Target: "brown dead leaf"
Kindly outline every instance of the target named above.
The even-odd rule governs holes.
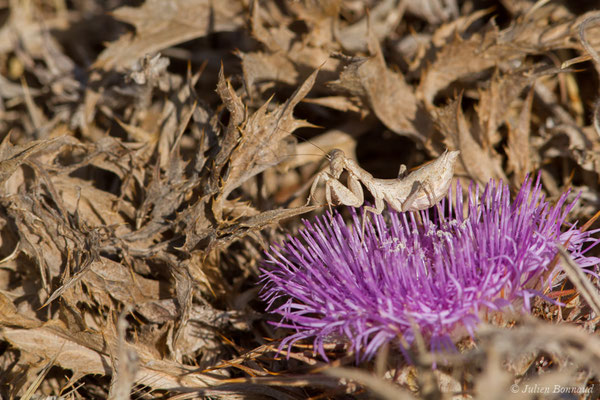
[[[18,310],[10,299],[2,293],[0,293],[0,325],[7,327],[16,327],[29,329],[38,327],[42,324],[41,321],[25,316],[18,312]]]
[[[462,165],[468,175],[473,179],[483,185],[487,184],[491,178],[507,180],[501,168],[499,156],[491,146],[487,146],[480,139],[475,137],[473,132],[461,109],[462,95],[459,98],[448,105],[437,110],[437,116],[436,123],[440,132],[445,135],[444,142],[449,149],[455,149],[461,152],[459,157]]]
[[[406,8],[414,5],[419,2],[395,0],[384,0],[374,5],[374,7],[359,20],[349,25],[339,28],[335,35],[344,50],[350,52],[366,51],[369,47],[368,42],[364,40],[369,34],[369,29],[379,42],[389,35],[397,26],[403,18]]]
[[[86,286],[92,297],[108,295],[138,312],[149,320],[159,323],[174,319],[178,313],[177,308],[172,299],[161,300],[160,291],[160,282],[135,275],[123,265],[119,264],[102,257],[101,261],[93,262],[88,273],[83,277],[82,281]]]
[[[300,84],[299,79],[316,69],[332,75],[338,66],[338,61],[330,57],[330,53],[341,50],[335,38],[331,17],[336,16],[340,1],[336,0],[331,2],[306,2],[292,3],[289,8],[297,17],[302,19],[309,27],[306,33],[299,35],[288,27],[295,19],[284,14],[276,7],[262,8],[260,2],[256,1],[252,3],[251,20],[252,36],[264,46],[265,51],[244,53],[237,52],[242,61],[246,87],[251,95],[255,95],[256,89],[253,84],[267,81],[271,78],[270,85],[262,85],[269,87],[274,81],[296,85]]]
[[[49,222],[35,213],[39,211],[39,203],[35,202],[30,198],[14,197],[4,200],[3,206],[10,217],[14,219],[18,232],[20,245],[18,249],[35,262],[42,283],[39,289],[46,294],[50,291],[49,281],[60,276],[63,259],[61,251],[64,245],[57,246],[54,240],[61,238],[57,233],[56,221],[52,218],[48,218]]]
[[[56,138],[36,141],[23,145],[12,145],[10,142],[10,135],[6,135],[0,145],[0,184],[4,183],[22,163],[26,161],[31,155],[51,147],[50,151],[59,146],[64,144],[73,143],[72,137],[64,136]]]
[[[431,24],[436,24],[456,17],[459,12],[459,7],[456,0],[445,1],[441,0],[407,0],[407,11],[417,16],[426,20]]]
[[[261,6],[260,2],[253,2],[251,13],[251,32],[253,37],[260,42],[271,52],[285,54],[290,48],[295,35],[285,24],[293,20],[288,18],[279,11],[277,7],[271,7],[267,10]],[[268,27],[265,26],[265,20],[277,22],[274,26]]]
[[[227,174],[223,179],[220,196],[215,214],[219,216],[222,203],[236,187],[240,186],[243,182],[281,161],[282,157],[288,153],[284,139],[297,129],[303,127],[310,127],[314,125],[302,120],[295,119],[293,115],[294,108],[308,93],[312,87],[317,76],[318,70],[313,72],[285,103],[276,107],[272,112],[268,112],[269,102],[265,103],[262,107],[253,114],[239,127],[241,134],[239,142],[231,153]]]
[[[474,178],[478,184],[507,175],[516,186],[529,170],[540,166],[544,192],[555,200],[568,186],[581,195],[572,211],[573,219],[588,220],[600,203],[600,155],[598,89],[599,13],[587,2],[504,0],[494,9],[484,8],[492,2],[445,0],[192,0],[30,1],[8,0],[0,8],[0,110],[0,181],[5,189],[0,198],[0,398],[73,397],[152,398],[158,396],[241,398],[369,397],[368,389],[393,380],[420,398],[464,391],[479,398],[504,398],[512,382],[568,382],[575,375],[582,386],[598,373],[590,335],[560,328],[565,321],[593,332],[598,323],[576,288],[565,287],[561,309],[549,303],[531,302],[540,319],[556,319],[550,327],[519,321],[515,327],[502,317],[503,331],[477,331],[477,347],[471,337],[460,342],[438,372],[433,372],[425,342],[418,345],[416,365],[406,367],[395,347],[381,352],[371,366],[381,382],[356,374],[354,382],[324,375],[327,368],[310,350],[311,342],[299,342],[275,356],[280,339],[290,333],[270,325],[257,283],[264,250],[298,228],[303,213],[326,211],[324,206],[303,207],[313,176],[329,164],[324,154],[337,147],[374,175],[396,178],[398,163],[416,164],[447,149],[462,151],[456,176]],[[324,349],[343,374],[354,360],[340,344],[328,343]],[[555,69],[565,61],[580,64],[566,72]],[[308,120],[323,127],[323,132],[300,128],[309,126]],[[499,371],[505,371],[500,383],[490,385]],[[444,107],[458,92],[465,96]],[[389,386],[382,395],[398,396]]]
[[[52,180],[60,197],[63,201],[66,209],[69,213],[73,214],[77,213],[82,220],[91,227],[108,226],[115,226],[117,232],[127,229],[124,225],[126,222],[126,218],[131,219],[134,215],[135,210],[130,203],[120,202],[118,197],[112,194],[97,188],[93,184],[88,181],[63,175],[56,175]],[[119,203],[119,210],[115,209]]]
[[[130,66],[138,59],[149,53],[153,53],[173,45],[204,36],[212,32],[235,30],[241,26],[243,22],[241,15],[243,5],[241,1],[226,2],[206,0],[175,0],[166,2],[161,0],[148,0],[140,7],[121,7],[112,13],[117,19],[135,26],[136,30],[135,34],[128,33],[109,45],[99,56],[92,68],[101,68],[105,70]]]
[[[435,60],[423,73],[417,93],[418,98],[423,100],[430,110],[436,94],[454,82],[461,79],[471,79],[481,72],[493,67],[506,66],[510,69],[523,65],[525,54],[538,54],[553,49],[570,48],[574,46],[573,38],[577,36],[579,25],[585,22],[593,13],[579,17],[575,25],[560,5],[549,2],[537,2],[528,12],[516,19],[506,28],[500,31],[493,25],[465,39],[460,36],[462,32],[456,32],[452,40],[441,47],[436,53]],[[592,38],[592,33],[597,31],[599,27],[590,27],[586,30]]]
[[[87,345],[69,334],[60,323],[48,323],[41,327],[33,329],[24,329],[4,328],[0,329],[0,335],[12,345],[20,350],[34,355],[42,360],[49,360],[55,358],[57,364],[63,368],[72,371],[79,376],[90,374],[113,375],[111,357],[106,351],[101,351]],[[182,386],[189,386],[202,387],[218,383],[218,379],[195,371],[180,364],[151,358],[144,350],[138,352],[140,359],[140,366],[135,378],[135,383],[158,389],[175,389]],[[116,343],[109,343],[113,353],[117,354]],[[99,333],[92,333],[99,338],[101,344],[105,342]]]
[[[118,339],[117,354],[115,365],[115,372],[112,377],[109,394],[109,399],[120,400],[127,400],[131,398],[130,394],[133,387],[138,369],[138,356],[134,349],[127,346],[126,342],[127,328],[126,312],[124,310],[119,317],[117,324]]]
[[[345,67],[337,81],[330,82],[330,86],[335,90],[341,91],[362,97],[367,105],[371,108],[377,117],[390,129],[398,134],[408,136],[420,142],[425,142],[431,131],[431,123],[428,116],[420,108],[413,90],[404,80],[401,74],[388,69],[378,42],[374,35],[369,34],[369,47],[372,57],[368,58],[355,58],[349,59],[349,64]]]
[[[485,70],[496,66],[502,62],[507,62],[513,59],[518,59],[522,57],[520,53],[511,51],[506,48],[493,44],[498,33],[494,30],[490,30],[482,35],[477,34],[466,40],[457,35],[437,52],[435,61],[423,72],[416,96],[423,101],[430,110],[433,106],[433,102],[437,93],[459,79],[463,78],[468,79]]]
[[[501,139],[497,131],[499,126],[506,121],[508,111],[513,103],[520,98],[521,94],[527,86],[531,85],[541,74],[531,72],[529,68],[521,68],[505,73],[495,72],[488,87],[484,90],[479,91],[480,98],[477,108],[477,114],[482,140],[486,145],[496,145]]]
[[[12,51],[15,45],[15,40],[19,41],[29,55],[41,57],[47,52],[49,43],[53,46],[58,46],[53,38],[44,34],[51,29],[63,29],[69,22],[64,18],[57,18],[50,21],[44,21],[46,24],[40,24],[39,16],[35,15],[34,7],[18,6],[19,2],[14,2],[13,7],[9,7],[10,11],[7,22],[2,24],[0,31],[0,52],[5,53]]]
[[[318,206],[307,206],[290,209],[279,209],[266,211],[255,216],[244,220],[241,222],[225,229],[219,232],[219,237],[212,241],[208,246],[206,251],[210,252],[227,246],[231,243],[244,237],[259,232],[264,228],[271,225],[276,224],[285,219],[295,216],[305,214],[318,208]]]
[[[110,373],[110,358],[106,355],[100,354],[84,345],[78,343],[67,335],[61,335],[63,327],[55,330],[56,323],[51,323],[44,326],[33,329],[24,329],[4,328],[0,331],[4,339],[9,341],[15,347],[23,351],[31,353],[42,359],[51,359],[56,356],[56,363],[66,369],[74,371],[74,373],[89,374],[100,374],[104,375]]]
[[[290,85],[296,84],[298,79],[298,73],[293,62],[282,56],[281,52],[275,53],[254,52],[248,53],[238,52],[237,54],[240,58],[242,62],[244,80],[246,87],[249,91],[253,91],[255,84],[262,84],[266,82],[272,85],[273,81],[280,82]]]
[[[534,89],[531,89],[528,94],[519,117],[517,126],[514,128],[509,127],[506,151],[508,163],[514,173],[513,183],[517,186],[524,181],[526,175],[530,173],[533,166],[531,153],[530,140],[531,109],[533,100]]]
[[[220,68],[217,86],[217,92],[221,99],[224,105],[230,113],[229,121],[220,144],[220,151],[215,157],[215,167],[213,170],[213,183],[216,187],[216,182],[223,166],[238,142],[240,136],[239,127],[247,116],[245,106],[241,99],[237,94],[229,81],[225,79],[223,66]]]
[[[358,113],[362,111],[360,107],[361,105],[360,100],[345,96],[329,96],[325,97],[313,98],[308,99],[304,99],[303,102],[314,104],[345,112],[350,111]]]

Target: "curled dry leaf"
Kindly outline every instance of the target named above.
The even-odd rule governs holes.
[[[370,107],[378,118],[390,129],[396,133],[410,137],[420,142],[425,142],[431,130],[431,122],[429,118],[420,107],[412,89],[404,80],[401,74],[390,70],[386,65],[380,46],[372,32],[369,36],[369,47],[372,57],[368,58],[354,58],[348,59],[348,64],[341,73],[339,79],[330,83],[330,87],[337,91],[344,92],[362,98],[364,103]]]
[[[66,369],[74,371],[79,376],[90,374],[108,375],[112,374],[111,361],[110,356],[107,352],[80,344],[80,340],[72,336],[59,325],[55,324],[49,324],[42,327],[31,329],[25,329],[3,328],[2,337],[20,350],[30,354],[34,354],[41,359],[50,359],[56,356],[56,364]],[[215,385],[219,380],[211,376],[190,370],[181,369],[179,364],[152,358],[142,353],[140,357],[140,366],[135,378],[135,384],[146,385],[158,389],[175,389],[182,386],[188,386],[201,387],[209,385]],[[101,343],[105,342],[102,337],[98,337]]]
[[[266,9],[257,1],[252,3],[251,18],[252,36],[264,46],[264,51],[244,52],[240,51],[236,52],[242,61],[243,76],[246,88],[251,95],[256,95],[259,85],[269,87],[275,82],[296,85],[300,84],[302,78],[315,69],[330,73],[336,70],[338,61],[330,58],[330,53],[340,49],[334,38],[333,27],[330,23],[330,14],[338,8],[337,0],[332,2],[308,2],[300,6],[290,3],[289,10],[296,13],[310,28],[303,36],[290,29],[289,24],[295,20],[274,7]]]
[[[111,13],[118,19],[135,26],[137,32],[125,34],[116,41],[110,44],[100,55],[94,64],[94,68],[110,69],[129,66],[146,54],[156,52],[170,46],[215,32],[233,30],[239,27],[242,23],[241,15],[242,9],[242,3],[237,1],[227,2],[216,2],[208,0],[175,0],[166,2],[159,0],[148,0],[140,7],[121,7]]]
[[[506,150],[508,162],[514,173],[514,184],[516,185],[523,181],[532,168],[531,152],[530,145],[530,138],[531,110],[534,91],[530,90],[527,96],[519,117],[517,126],[513,129],[509,128],[508,137],[508,144]]]
[[[386,0],[378,3],[366,14],[362,18],[355,22],[346,26],[339,28],[335,35],[344,50],[350,52],[364,51],[368,49],[368,43],[363,39],[369,35],[369,28],[374,36],[380,41],[391,33],[397,26],[403,17],[406,9],[417,6],[419,2],[415,1]]]
[[[467,174],[481,184],[486,184],[491,178],[500,179],[506,179],[501,167],[499,156],[491,146],[485,144],[480,137],[474,137],[475,132],[471,128],[461,109],[462,96],[448,105],[437,110],[437,116],[436,123],[441,131],[445,136],[444,142],[448,148],[460,150],[460,163]]]
[[[48,140],[41,140],[32,142],[25,145],[19,145],[15,146],[10,143],[10,135],[7,134],[0,145],[0,183],[4,183],[15,171],[23,163],[34,154],[47,149],[52,150],[59,146],[66,144],[72,144],[73,142],[70,137],[66,136]]]
[[[223,180],[219,198],[221,202],[228,197],[232,190],[240,185],[245,181],[281,161],[282,156],[289,153],[286,149],[285,138],[297,129],[303,127],[310,127],[314,126],[306,121],[294,118],[293,114],[294,108],[308,93],[314,84],[318,71],[314,71],[284,104],[278,106],[272,111],[268,112],[269,102],[265,103],[262,107],[244,121],[239,122],[232,127],[240,130],[240,139],[229,155],[229,164],[227,173]],[[236,105],[241,101],[235,96]]]
[[[457,35],[453,36],[452,40],[436,52],[436,60],[424,71],[416,94],[429,108],[433,107],[434,99],[438,92],[447,87],[455,81],[462,78],[468,79],[485,70],[494,67],[500,63],[508,61],[512,58],[519,60],[523,55],[493,44],[498,33],[492,30],[486,33],[483,37],[475,35],[466,40]]]

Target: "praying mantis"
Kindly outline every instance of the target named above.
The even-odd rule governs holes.
[[[425,209],[435,205],[446,196],[454,171],[454,167],[460,151],[446,151],[433,161],[408,174],[406,166],[401,164],[397,179],[381,179],[375,178],[367,171],[362,168],[353,160],[345,156],[344,152],[338,149],[334,149],[328,154],[329,168],[321,171],[313,181],[307,203],[307,206],[314,197],[315,190],[321,180],[325,185],[325,195],[327,203],[331,208],[333,194],[341,204],[353,207],[361,207],[364,203],[364,194],[361,184],[365,186],[375,199],[375,207],[365,206],[363,211],[381,214],[384,208],[384,200],[396,211],[415,211]],[[348,173],[347,186],[343,185],[339,180],[344,170]]]

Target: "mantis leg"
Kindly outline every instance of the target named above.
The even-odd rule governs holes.
[[[332,204],[331,194],[332,192],[340,203],[352,207],[360,207],[364,202],[364,194],[359,182],[353,177],[349,176],[348,181],[348,187],[344,186],[342,183],[328,175],[325,179],[326,189],[326,198],[328,203]]]
[[[327,175],[327,171],[321,171],[320,173],[316,175],[310,189],[309,195],[306,203],[305,206],[308,206],[310,203],[314,198],[314,194],[319,183],[321,179],[326,180]]]
[[[368,206],[364,206],[363,209],[363,213],[361,227],[361,232],[363,240],[364,240],[366,222],[367,216],[367,212],[368,212],[379,215],[381,214],[384,208],[384,202],[382,198],[375,198],[375,207]]]
[[[314,197],[314,194],[318,185],[321,180],[325,183],[325,198],[331,213],[331,207],[333,204],[333,194],[338,201],[342,204],[353,207],[360,207],[364,202],[364,194],[361,186],[357,179],[352,177],[348,177],[348,184],[349,188],[345,186],[327,171],[323,171],[317,175],[311,186],[310,193],[308,199],[307,206]]]
[[[384,203],[383,199],[379,198],[375,198],[375,207],[367,206],[363,206],[364,213],[369,212],[379,215],[381,214],[384,208]]]
[[[418,196],[421,191],[425,193],[429,201],[430,206],[433,206],[434,200],[430,190],[426,186],[426,183],[420,182],[416,181],[418,182],[414,182],[413,186],[410,193],[402,204],[402,212],[411,211],[415,211],[420,208],[413,208],[414,203]],[[428,185],[431,189],[431,184],[427,184]]]
[[[330,157],[330,166],[329,171],[323,170],[316,176],[312,184],[306,205],[309,205],[311,200],[314,198],[314,194],[318,185],[321,180],[325,181],[326,199],[331,213],[331,207],[332,203],[331,192],[333,190],[337,197],[339,191],[342,197],[348,193],[343,193],[344,190],[339,188],[338,185],[344,187],[338,180],[344,169],[344,163],[345,157],[342,151],[337,149],[332,151]],[[362,189],[358,196],[362,199]],[[343,200],[340,201],[345,204]]]

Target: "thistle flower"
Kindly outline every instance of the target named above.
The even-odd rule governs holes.
[[[414,339],[413,325],[428,340],[432,349],[454,348],[450,334],[464,328],[472,336],[483,311],[497,312],[520,305],[524,311],[529,311],[531,298],[556,285],[559,272],[547,270],[557,252],[556,243],[567,244],[567,249],[578,264],[585,267],[597,265],[600,259],[584,255],[599,242],[591,236],[594,232],[580,232],[573,223],[564,233],[560,231],[575,202],[567,204],[567,193],[563,194],[555,205],[549,204],[542,195],[539,174],[535,184],[528,177],[512,203],[508,185],[491,181],[482,192],[470,186],[465,214],[460,186],[456,187],[454,204],[450,195],[431,211],[403,213],[392,211],[379,215],[368,214],[364,238],[361,233],[361,219],[352,208],[352,227],[347,227],[339,213],[318,218],[312,223],[307,221],[297,237],[288,236],[287,242],[279,246],[272,246],[264,261],[261,278],[264,287],[261,296],[268,304],[267,310],[283,317],[274,325],[297,331],[282,341],[281,348],[292,345],[298,340],[312,338],[315,350],[327,361],[323,344],[333,341],[347,340],[359,360],[369,360],[385,342],[400,346],[400,336],[410,345]]]

